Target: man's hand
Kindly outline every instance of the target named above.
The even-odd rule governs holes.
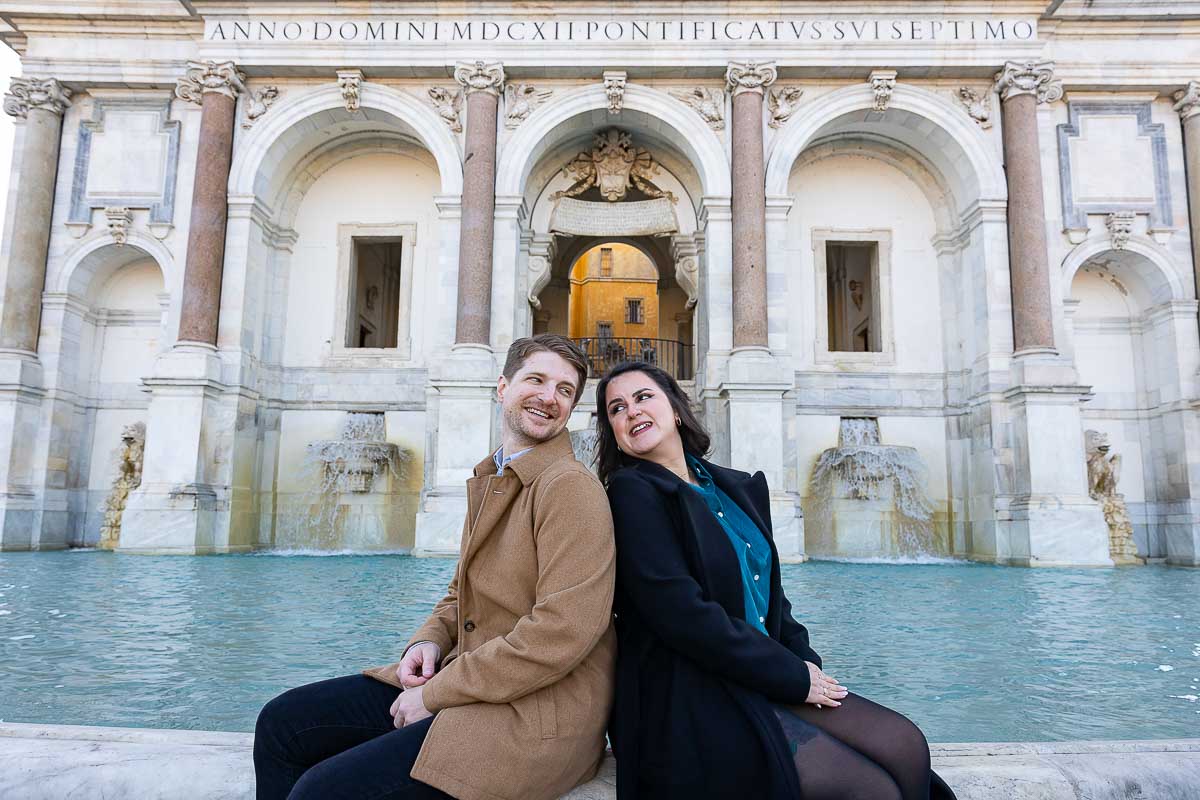
[[[422,686],[435,674],[440,656],[440,650],[437,645],[431,642],[421,642],[410,647],[403,657],[397,670],[396,674],[402,686],[408,689]]]
[[[394,719],[394,724],[397,729],[424,719],[433,715],[426,708],[423,701],[423,688],[419,686],[402,691],[390,708],[390,712]]]

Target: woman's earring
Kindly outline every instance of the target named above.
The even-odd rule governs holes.
[[[681,419],[678,415],[675,418],[675,423],[677,427],[681,425]]]

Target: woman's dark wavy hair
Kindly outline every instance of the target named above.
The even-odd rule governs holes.
[[[607,387],[615,377],[632,372],[640,372],[648,376],[665,394],[680,420],[679,431],[685,452],[701,458],[710,451],[711,437],[694,415],[687,396],[673,377],[659,367],[641,362],[625,362],[612,367],[599,381],[596,391],[597,425],[598,438],[596,459],[597,475],[606,486],[612,474],[620,468],[637,460],[622,453],[618,448],[614,432],[607,411]]]

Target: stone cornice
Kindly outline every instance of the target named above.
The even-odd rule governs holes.
[[[1062,81],[1054,79],[1054,63],[1050,61],[1034,61],[1016,62],[1008,61],[995,77],[996,89],[999,93],[1002,101],[1024,94],[1033,94],[1039,103],[1049,103],[1061,99],[1064,93]]]
[[[61,116],[70,103],[71,91],[54,78],[41,79],[21,77],[13,77],[8,91],[5,95],[3,101],[4,112],[14,117],[25,118],[31,109],[40,109]]]
[[[476,61],[472,63],[461,62],[456,65],[454,76],[456,81],[464,87],[464,92],[468,95],[481,91],[498,97],[504,85],[505,75],[502,64],[497,62]]]
[[[181,99],[200,105],[204,94],[211,92],[215,92],[236,100],[238,94],[246,91],[245,76],[238,70],[233,61],[198,61],[190,60],[184,77],[176,79],[175,95]]]
[[[1200,81],[1193,80],[1189,82],[1185,88],[1176,92],[1174,96],[1175,103],[1173,108],[1180,116],[1183,121],[1200,114]]]
[[[762,95],[765,88],[775,82],[778,72],[774,62],[729,62],[726,73],[726,79],[729,90],[734,97],[746,92],[751,92]]]

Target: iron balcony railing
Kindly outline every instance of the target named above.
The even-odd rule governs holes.
[[[587,353],[591,377],[600,377],[610,368],[621,363],[631,361],[646,363],[658,366],[678,380],[692,380],[694,375],[693,358],[694,346],[673,340],[633,337],[585,337],[573,339]]]

